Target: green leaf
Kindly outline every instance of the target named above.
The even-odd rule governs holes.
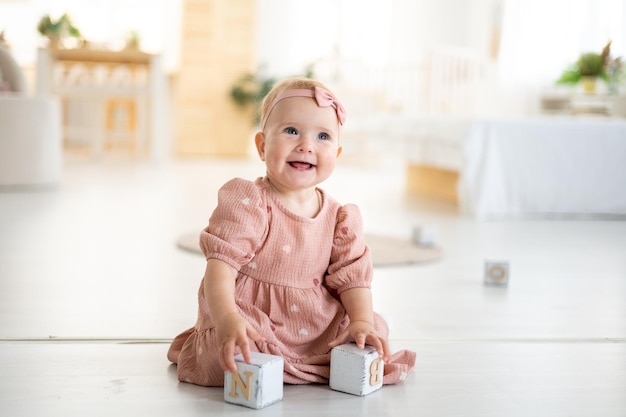
[[[576,68],[572,67],[572,68],[567,69],[564,71],[560,77],[556,82],[556,84],[576,84],[580,81],[581,77],[580,71]]]

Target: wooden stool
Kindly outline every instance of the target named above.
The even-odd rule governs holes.
[[[138,151],[140,147],[137,117],[138,112],[136,99],[128,97],[117,97],[108,99],[105,104],[105,140],[103,146],[104,149],[109,150],[122,147],[133,152]]]

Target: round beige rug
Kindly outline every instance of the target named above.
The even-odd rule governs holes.
[[[385,266],[409,264],[420,263],[432,261],[439,259],[442,255],[441,249],[437,247],[426,247],[417,245],[409,240],[396,237],[371,234],[365,234],[366,241],[371,250],[373,266]],[[183,234],[177,241],[177,246],[182,249],[196,253],[201,254],[199,243],[199,232]]]

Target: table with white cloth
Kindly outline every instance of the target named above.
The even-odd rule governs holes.
[[[462,142],[464,160],[458,185],[459,201],[463,211],[479,219],[575,216],[626,216],[626,119],[617,119],[594,117],[538,117],[526,119],[510,120],[497,119],[476,121]]]

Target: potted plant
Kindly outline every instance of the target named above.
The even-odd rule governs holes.
[[[253,106],[255,113],[254,123],[259,123],[260,111],[261,102],[277,81],[278,79],[264,75],[263,67],[255,73],[245,73],[239,78],[231,88],[230,92],[230,96],[234,103],[240,108],[246,110]],[[308,78],[313,78],[314,76],[312,65],[305,67],[304,76]]]
[[[59,19],[53,19],[47,14],[42,17],[37,26],[38,32],[49,39],[49,48],[57,48],[63,39],[70,37],[78,39],[82,39],[81,32],[72,22],[68,14],[64,13]]]
[[[265,96],[271,89],[277,80],[275,78],[263,76],[260,71],[255,74],[251,73],[244,74],[235,82],[230,91],[230,97],[237,106],[242,109],[249,109],[252,105],[255,113],[254,123],[258,123],[260,115],[259,112],[259,106]]]
[[[139,32],[135,30],[130,30],[126,35],[125,45],[125,49],[130,50],[139,50],[140,48],[140,37]]]
[[[606,67],[610,52],[610,42],[603,48],[602,53],[588,52],[581,54],[577,61],[563,72],[561,76],[556,82],[558,84],[565,84],[574,85],[581,83],[585,92],[590,93],[595,92],[596,84],[598,77],[608,82],[608,76],[606,71]]]

